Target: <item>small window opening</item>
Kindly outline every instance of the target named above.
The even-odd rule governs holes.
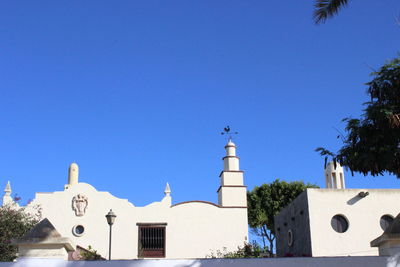
[[[331,225],[334,230],[339,233],[343,233],[347,231],[349,226],[349,224],[346,218],[342,215],[336,215],[332,217],[331,221]]]
[[[394,219],[393,218],[391,215],[383,215],[380,219],[380,225],[383,231],[385,231],[387,229]]]
[[[344,174],[340,173],[340,180],[341,188],[344,189],[344,184],[343,175]]]
[[[337,188],[337,182],[336,173],[332,173],[332,182],[333,188]]]
[[[289,229],[287,235],[288,240],[287,243],[290,248],[293,244],[294,238],[293,233],[291,229]]]
[[[78,237],[82,236],[84,234],[85,230],[84,226],[80,225],[75,225],[72,230],[73,234]]]
[[[139,236],[138,253],[139,257],[154,258],[160,258],[165,257],[165,236],[166,232],[165,226],[149,225],[139,225]]]

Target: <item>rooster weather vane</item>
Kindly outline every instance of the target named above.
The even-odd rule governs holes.
[[[239,133],[235,131],[236,132],[231,132],[230,126],[226,126],[226,128],[225,126],[222,133],[221,131],[221,135],[228,135],[228,139],[231,140],[232,140],[232,135],[236,135]]]

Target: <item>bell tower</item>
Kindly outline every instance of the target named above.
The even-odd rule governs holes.
[[[223,157],[224,168],[220,175],[220,186],[218,190],[218,202],[220,206],[225,207],[247,207],[247,189],[244,185],[243,178],[243,171],[240,170],[239,163],[239,157],[236,156],[236,146],[230,138],[225,147],[226,153],[226,157]]]

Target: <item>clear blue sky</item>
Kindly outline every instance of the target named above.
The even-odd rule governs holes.
[[[312,21],[313,1],[249,0],[212,0],[81,1],[0,1],[0,189],[11,179],[13,191],[23,198],[23,203],[34,197],[34,193],[61,190],[66,182],[68,165],[75,160],[80,165],[80,181],[90,183],[99,190],[106,190],[139,206],[162,199],[165,182],[170,181],[174,203],[189,200],[204,200],[216,202],[225,140],[219,133],[226,124],[241,133],[235,140],[249,189],[277,178],[288,180],[302,180],[323,186],[323,159],[313,150],[320,145],[334,150],[340,147],[335,128],[343,129],[342,118],[349,116],[357,117],[361,112],[363,102],[367,101],[364,83],[370,80],[369,73],[397,54],[400,41],[400,27],[395,21],[400,15],[400,1],[355,0],[338,16],[317,27]],[[347,186],[353,188],[399,188],[400,181],[393,176],[373,178],[346,173]]]

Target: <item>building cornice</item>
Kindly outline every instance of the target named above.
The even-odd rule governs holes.
[[[237,156],[225,156],[221,159],[225,160],[223,159],[227,158],[234,158],[241,159]]]
[[[227,171],[229,170],[224,170],[223,172],[222,170],[219,176],[220,178],[224,172],[228,172],[229,174],[229,172],[238,173],[242,173],[245,171],[237,170],[231,170]]]
[[[214,206],[218,208],[247,208],[247,206],[223,206],[210,202],[206,201],[202,201],[197,200],[193,201],[187,201],[178,203],[171,206],[171,208],[177,206],[185,204],[195,203],[199,203],[208,204]]]
[[[220,186],[217,191],[218,194],[219,192],[220,191],[222,187],[236,187],[243,188],[247,188],[247,186],[241,185],[227,185],[223,186]]]

